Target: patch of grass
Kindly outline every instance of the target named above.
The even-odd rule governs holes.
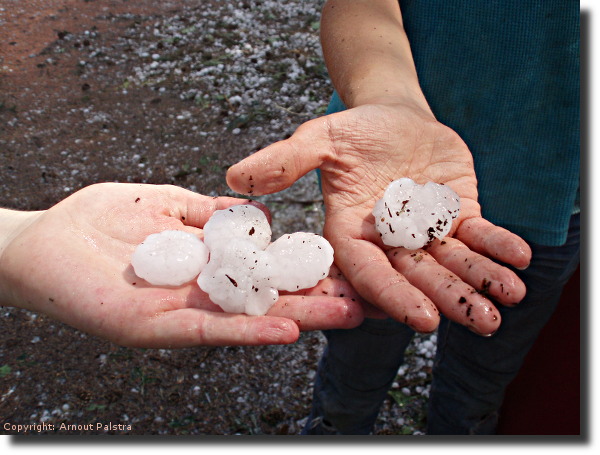
[[[19,356],[16,359],[19,364],[25,366],[32,366],[37,364],[38,362],[34,360],[28,360],[29,356],[28,354],[24,353]]]
[[[0,101],[0,112],[5,111],[16,113],[17,111],[17,109],[16,104],[13,104],[9,105],[5,102],[4,101]]]
[[[154,383],[158,381],[158,378],[150,376],[140,367],[134,367],[131,375],[133,379],[137,379],[139,382],[139,386],[140,394],[144,396],[145,390],[145,386],[148,384]]]
[[[0,378],[2,378],[6,376],[11,373],[12,370],[10,366],[8,365],[3,365],[1,366],[0,367]]]
[[[106,409],[106,405],[102,404],[92,403],[86,407],[86,411],[102,411]]]
[[[405,407],[413,402],[417,399],[417,397],[409,395],[404,394],[402,391],[398,390],[389,390],[388,393],[400,407]]]
[[[200,174],[201,173],[201,169],[195,167],[193,168],[188,164],[182,164],[181,169],[177,171],[174,175],[175,180],[180,180],[184,179],[189,175],[196,173]]]
[[[191,415],[190,415],[179,418],[171,420],[168,424],[169,427],[174,428],[178,428],[180,429],[189,427],[195,423],[197,421],[195,417]]]

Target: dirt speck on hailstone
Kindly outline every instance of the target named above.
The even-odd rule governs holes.
[[[225,183],[225,169],[249,154],[290,135],[302,122],[323,114],[331,89],[319,49],[318,28],[321,0],[260,1],[128,0],[26,0],[0,4],[0,206],[25,210],[45,209],[82,187],[102,181],[172,184],[208,195],[233,195]],[[47,424],[41,433],[80,434],[298,434],[310,409],[312,382],[324,340],[319,332],[304,333],[297,344],[286,346],[198,348],[177,350],[124,348],[84,334],[41,315],[2,306],[0,316],[0,433],[16,434],[11,425]],[[402,368],[377,422],[376,434],[420,434],[423,430],[424,412],[436,335],[415,339],[407,366]],[[322,201],[313,172],[286,191],[260,198],[273,212],[273,237],[303,229],[320,233],[323,221]]]

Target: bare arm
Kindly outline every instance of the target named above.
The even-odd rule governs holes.
[[[365,104],[398,101],[413,103],[430,112],[429,108],[420,88],[408,39],[404,31],[398,2],[394,0],[379,0],[375,1],[361,0],[350,1],[340,0],[329,0],[323,8],[321,24],[321,42],[326,63],[333,83],[345,104],[349,108]]]
[[[529,246],[516,235],[483,219],[478,201],[477,182],[471,152],[458,134],[436,120],[420,88],[410,48],[396,0],[330,0],[324,6],[321,33],[325,59],[334,85],[349,110],[312,120],[300,126],[290,138],[267,147],[229,169],[227,177],[231,187],[241,193],[263,194],[283,190],[311,169],[320,168],[326,213],[324,233],[335,249],[337,265],[360,294],[391,317],[423,332],[434,330],[439,322],[439,312],[479,334],[490,335],[500,326],[500,314],[488,296],[500,304],[515,305],[525,296],[525,286],[513,272],[497,263],[501,261],[520,268],[528,266],[531,254]],[[431,181],[448,185],[460,196],[461,213],[454,223],[448,239],[443,242],[436,240],[415,255],[404,250],[383,245],[375,229],[372,208],[390,182],[401,177],[409,177],[419,183]]]
[[[330,277],[320,282],[316,287],[301,294],[282,296],[265,317],[223,313],[194,282],[175,288],[151,286],[135,275],[130,264],[131,255],[136,246],[150,234],[168,229],[182,230],[201,236],[203,226],[214,211],[247,201],[231,198],[214,198],[197,194],[177,187],[164,185],[100,184],[82,189],[46,211],[31,213],[0,210],[0,304],[41,312],[88,333],[128,346],[173,348],[201,345],[245,345],[290,343],[296,341],[300,330],[349,327],[359,324],[364,316],[357,296],[346,281],[337,277]]]

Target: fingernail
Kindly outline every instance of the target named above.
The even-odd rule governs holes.
[[[476,328],[477,327],[470,325],[465,326],[471,331],[476,334],[483,337],[490,337],[494,335],[497,331],[497,329],[491,332],[487,333],[483,333]]]

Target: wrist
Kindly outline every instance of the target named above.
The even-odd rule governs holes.
[[[404,29],[400,8],[396,0],[383,0],[376,2],[365,0],[329,0],[323,9],[321,23],[321,39],[323,54],[333,85],[347,108],[352,108],[367,104],[404,105],[420,110],[433,118],[433,114],[420,86],[408,38]]]
[[[349,79],[344,84],[340,81],[335,85],[342,100],[347,108],[351,108],[369,104],[392,105],[403,105],[422,112],[434,118],[433,113],[421,89],[415,74],[407,72],[403,75],[396,72],[392,74],[385,74],[385,71],[370,71]]]
[[[416,73],[413,68],[400,61],[394,60],[384,62],[380,60],[375,64],[365,64],[347,71],[331,72],[332,82],[344,104],[348,109],[368,104],[397,105],[405,105],[421,111],[434,119],[434,115],[422,91]]]
[[[0,209],[0,305],[6,305],[17,306],[17,304],[10,281],[10,274],[12,267],[8,256],[12,254],[14,248],[26,248],[26,245],[18,245],[18,236],[39,217],[44,212],[38,211],[34,212]]]
[[[363,105],[376,105],[393,106],[397,107],[401,106],[408,109],[421,113],[423,117],[429,117],[435,121],[435,117],[424,97],[405,95],[407,94],[389,93],[382,94],[378,93],[365,93],[356,97],[351,104],[353,108]]]

